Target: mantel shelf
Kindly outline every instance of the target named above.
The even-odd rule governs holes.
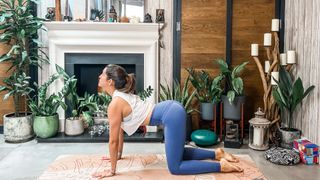
[[[162,29],[164,25],[163,24],[153,23],[117,23],[97,22],[69,22],[57,21],[53,21],[51,22],[44,22],[45,27],[49,30],[73,30],[82,31],[80,30],[87,31],[148,31],[146,32],[154,31],[158,31],[159,28]]]

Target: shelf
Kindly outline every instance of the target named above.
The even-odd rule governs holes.
[[[61,132],[59,132],[56,137],[48,138],[49,139],[36,138],[37,142],[40,143],[97,143],[108,142],[109,138],[108,133],[105,133],[100,136],[90,136],[87,131],[83,134],[78,136],[68,136]],[[125,133],[124,141],[127,142],[163,142],[163,131],[158,131],[160,132],[145,133],[147,134],[140,133],[136,133],[131,136],[127,136]]]

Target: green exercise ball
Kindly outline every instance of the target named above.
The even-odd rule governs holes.
[[[193,132],[192,132],[191,136],[191,140],[197,145],[202,146],[207,146],[217,144],[217,142],[218,138],[215,132],[208,130],[200,129],[202,130],[197,130]]]

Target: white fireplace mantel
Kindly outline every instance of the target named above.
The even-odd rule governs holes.
[[[56,72],[55,65],[56,64],[64,68],[65,64],[65,53],[122,53],[135,53],[144,54],[144,73],[144,84],[144,88],[146,88],[150,85],[154,90],[154,94],[147,100],[154,103],[157,102],[159,81],[158,80],[159,75],[158,70],[159,63],[158,56],[158,45],[159,29],[163,26],[155,23],[141,23],[137,24],[123,23],[88,22],[45,22],[45,26],[47,29],[47,33],[43,34],[42,40],[48,47],[49,58],[51,63],[49,66],[49,72],[46,68],[40,69],[39,82],[44,82],[52,74]],[[49,89],[50,93],[58,92],[63,86],[63,81],[59,81]],[[64,131],[64,122],[65,116],[64,111],[59,110],[60,127],[60,131]]]

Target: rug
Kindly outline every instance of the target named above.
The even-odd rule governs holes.
[[[140,179],[147,180],[151,179],[152,180],[264,180],[266,179],[255,165],[249,155],[237,155],[241,161],[237,165],[245,169],[242,173],[213,173],[194,175],[172,175],[168,170],[165,155],[157,154],[147,154],[143,155],[139,154],[125,156],[122,160],[117,161],[117,175],[112,177],[106,178],[104,179],[123,180],[136,180]],[[106,168],[110,168],[110,162],[101,159],[102,155],[62,155],[57,158],[38,179],[41,180],[85,180],[96,179],[91,177],[91,174],[98,171],[102,171]]]

